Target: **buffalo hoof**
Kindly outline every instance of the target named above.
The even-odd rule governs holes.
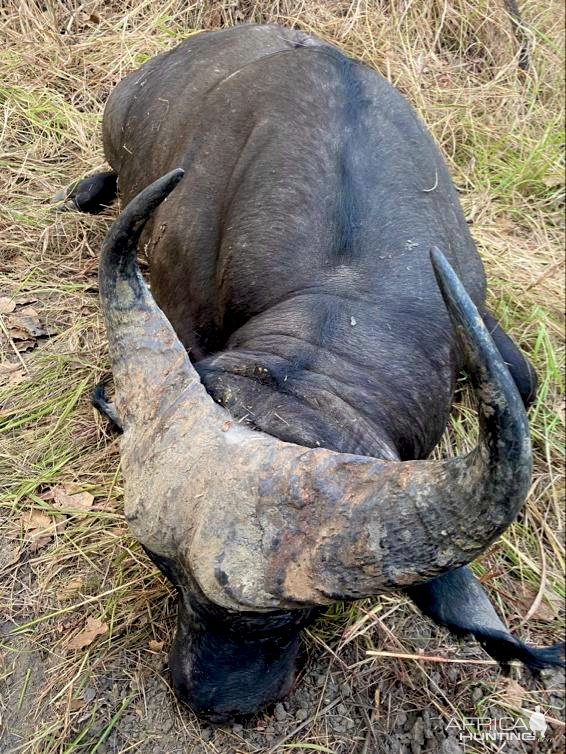
[[[109,421],[111,428],[118,433],[123,433],[123,428],[121,422],[116,411],[115,405],[107,400],[105,387],[108,379],[104,378],[93,389],[91,393],[91,403],[96,410]]]
[[[57,212],[77,211],[92,214],[98,214],[110,206],[117,196],[117,176],[112,170],[96,173],[81,180],[76,181],[57,193],[51,200],[52,209]]]

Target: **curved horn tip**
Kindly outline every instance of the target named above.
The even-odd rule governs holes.
[[[171,189],[175,187],[185,174],[185,170],[179,167],[172,170],[168,173],[163,176],[159,181],[167,182],[167,186],[171,185]]]
[[[155,209],[164,201],[177,185],[184,175],[184,169],[176,168],[153,182],[144,189],[131,200],[114,222],[108,233],[103,246],[103,263],[106,257],[120,257],[127,253],[135,251],[136,245],[144,226]]]
[[[174,189],[183,177],[185,172],[182,168],[176,168],[157,179],[135,196],[124,209],[117,222],[124,218],[123,222],[134,223],[140,219],[146,219],[157,206],[163,202]]]
[[[176,168],[157,179],[139,194],[137,198],[147,197],[147,204],[152,205],[155,203],[161,203],[173,190],[184,176],[185,172],[183,168]]]
[[[430,250],[430,257],[435,277],[443,299],[450,315],[454,323],[468,331],[468,335],[474,333],[474,339],[485,340],[486,336],[488,342],[492,345],[492,340],[480,317],[477,307],[455,270],[442,251],[437,246],[432,246]],[[496,349],[493,344],[489,351]]]
[[[436,279],[440,289],[444,296],[448,295],[451,288],[462,285],[460,280],[454,269],[440,248],[433,245],[430,249],[430,257]]]

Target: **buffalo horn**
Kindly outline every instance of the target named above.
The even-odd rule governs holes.
[[[441,251],[432,249],[431,260],[438,284],[462,346],[478,400],[480,431],[478,446],[469,454],[448,460],[394,462],[295,445],[240,425],[208,396],[169,322],[155,303],[137,268],[136,248],[144,223],[180,180],[183,172],[177,169],[150,185],[127,206],[111,229],[104,245],[100,271],[101,302],[107,326],[118,411],[124,425],[121,448],[125,483],[125,513],[133,533],[152,553],[174,559],[190,584],[217,604],[233,610],[261,611],[327,603],[339,598],[356,598],[423,582],[471,562],[513,522],[526,497],[531,479],[531,450],[526,416],[520,396],[476,308]]]

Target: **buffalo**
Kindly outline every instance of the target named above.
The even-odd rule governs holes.
[[[503,665],[516,658],[532,669],[562,664],[562,647],[532,648],[511,635],[468,566],[516,519],[530,487],[532,460],[525,406],[535,398],[536,378],[529,363],[485,308],[485,273],[439,150],[405,99],[379,74],[311,35],[277,26],[244,25],[193,37],[125,77],[110,94],[103,120],[104,149],[112,170],[85,178],[65,192],[65,206],[96,213],[120,195],[126,206],[108,233],[102,249],[99,279],[116,395],[111,405],[99,389],[93,401],[121,430],[126,520],[148,554],[179,591],[178,624],[169,664],[175,694],[199,715],[218,722],[252,712],[286,695],[294,684],[300,632],[327,604],[402,589],[428,617],[459,635],[471,634]],[[465,456],[441,460],[428,459],[447,426],[457,376],[465,365],[477,395],[480,430],[477,447]],[[141,276],[136,260],[141,245],[150,260],[151,291]]]

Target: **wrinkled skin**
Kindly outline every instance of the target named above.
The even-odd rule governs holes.
[[[116,173],[124,204],[161,175],[181,166],[186,176],[148,222],[142,239],[150,256],[152,293],[187,350],[208,393],[236,419],[285,442],[392,461],[426,459],[446,427],[462,353],[427,257],[431,244],[440,246],[478,308],[502,351],[525,401],[533,397],[537,383],[527,361],[484,308],[485,276],[444,163],[429,135],[404,99],[380,76],[310,36],[276,27],[247,26],[194,37],[125,78],[111,94],[104,117],[104,146],[113,172],[89,190],[88,178],[74,192],[96,203],[96,192],[107,203]],[[187,569],[149,549],[149,555],[177,587],[180,599],[178,630],[169,661],[176,694],[201,715],[220,721],[252,711],[287,694],[293,683],[300,628],[315,617],[313,608],[242,613],[214,604],[203,594]],[[532,667],[558,661],[554,650],[532,650],[511,637],[468,568],[461,568],[407,592],[425,613],[458,633],[473,632],[503,662],[517,656]],[[344,583],[343,573],[337,570],[337,584]]]

